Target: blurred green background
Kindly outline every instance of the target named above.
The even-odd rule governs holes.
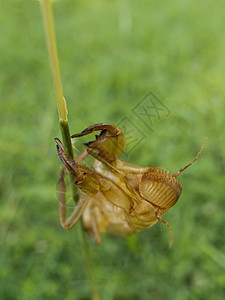
[[[65,96],[67,100],[71,133],[79,132],[88,126],[101,121],[135,127],[136,138],[142,137],[138,144],[128,149],[124,160],[143,166],[161,165],[174,172],[191,161],[199,150],[204,138],[208,137],[206,146],[198,161],[179,177],[184,189],[177,205],[165,214],[164,219],[173,227],[174,245],[172,249],[168,248],[169,233],[166,227],[160,224],[126,239],[104,235],[102,246],[96,246],[88,236],[88,242],[95,272],[95,277],[102,299],[156,299],[160,300],[215,299],[225,299],[225,239],[224,235],[225,219],[224,183],[225,157],[225,87],[224,80],[225,68],[224,1],[192,1],[120,0],[114,1],[98,0],[54,1],[54,9],[58,48]],[[12,0],[2,1],[0,11],[1,40],[0,45],[0,122],[0,159],[0,299],[8,300],[17,299],[90,299],[90,289],[78,225],[72,231],[64,231],[59,224],[57,182],[61,164],[57,155],[53,138],[60,137],[54,92],[50,70],[41,15],[38,1]],[[133,110],[150,90],[160,101],[160,116],[148,105],[149,113],[153,114],[151,128],[147,127]]]

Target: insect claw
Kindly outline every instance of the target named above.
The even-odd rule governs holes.
[[[59,146],[64,152],[64,150],[63,146],[61,142],[58,138],[54,138],[54,139],[57,144],[57,146]],[[58,149],[58,148],[57,147],[57,149]]]
[[[88,146],[93,142],[91,141],[89,142],[82,143],[84,144],[82,145]]]
[[[91,126],[90,126],[81,132],[82,133],[74,134],[70,137],[73,138],[75,138],[87,135],[95,131],[101,131],[100,135],[97,135],[96,138],[97,138],[103,134],[105,133],[106,135],[111,137],[115,137],[121,134],[122,133],[121,129],[120,129],[114,125],[107,123],[98,123],[100,124],[95,124]]]
[[[70,172],[74,174],[77,172],[77,165],[74,161],[67,157],[66,156],[63,146],[61,142],[58,138],[56,138],[54,139],[57,144],[57,146],[56,144],[57,150],[59,157],[63,163]]]
[[[71,138],[83,137],[96,131],[100,131],[100,134],[95,135],[95,140],[83,143],[86,146],[90,149],[91,147],[95,151],[97,151],[97,155],[95,158],[101,161],[103,160],[107,162],[108,164],[112,164],[116,165],[117,161],[117,157],[122,153],[125,145],[125,141],[124,136],[120,128],[114,125],[107,123],[100,123],[88,127],[80,133],[72,135]],[[88,154],[92,155],[91,153]]]

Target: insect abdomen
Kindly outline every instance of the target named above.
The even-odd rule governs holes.
[[[170,174],[162,171],[152,167],[152,172],[151,169],[142,176],[139,188],[140,195],[146,199],[147,201],[156,206],[162,208],[166,210],[173,206],[178,200],[181,193],[181,186],[177,179]]]

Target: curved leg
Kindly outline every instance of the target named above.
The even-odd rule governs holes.
[[[96,158],[103,162],[107,162],[108,164],[116,166],[117,158],[123,151],[125,144],[125,139],[121,129],[120,129],[114,125],[106,123],[99,123],[101,124],[96,124],[89,127],[80,133],[72,135],[71,138],[75,138],[84,136],[89,134],[95,131],[101,131],[101,133],[95,136],[96,140],[87,143],[83,143],[88,147],[88,150],[91,150],[91,155],[95,154]]]
[[[157,220],[165,225],[166,225],[169,230],[170,237],[169,244],[169,248],[171,248],[173,244],[173,232],[171,226],[165,221],[160,217],[158,210],[156,210],[155,213]]]
[[[124,173],[121,172],[115,167],[103,158],[96,153],[91,149],[87,149],[88,154],[89,154],[94,158],[103,164],[108,168],[108,170],[114,173],[119,177],[124,177]]]
[[[192,161],[193,162],[191,162],[184,167],[179,170],[172,175],[174,177],[176,177],[187,168],[193,164],[198,158],[202,151],[206,142],[207,138],[204,139],[206,140],[204,140],[200,150],[196,156]]]
[[[91,216],[91,220],[92,230],[91,234],[93,238],[96,243],[96,244],[100,245],[102,242],[99,232],[97,225],[96,218],[94,214]]]
[[[61,225],[64,229],[68,230],[75,226],[78,221],[82,215],[85,209],[89,202],[88,199],[89,198],[85,195],[81,196],[78,201],[69,217],[67,219],[66,216],[66,202],[65,198],[66,190],[66,184],[64,178],[67,172],[65,168],[64,167],[61,171],[60,175],[59,184],[59,209],[60,221]]]
[[[103,131],[103,129],[106,133],[105,135],[110,137],[115,136],[116,136],[122,133],[121,129],[120,129],[116,126],[112,124],[108,123],[99,123],[90,126],[81,132],[82,133],[74,134],[70,137],[73,138],[84,136],[89,134],[95,131],[99,131],[99,130]]]
[[[99,187],[98,180],[99,182],[99,177],[96,172],[93,171],[87,167],[78,163],[78,161],[72,160],[67,157],[62,144],[60,140],[58,138],[54,138],[57,144],[57,148],[58,154],[61,160],[65,166],[70,172],[73,178],[74,183],[84,192],[87,194],[95,194],[99,191]],[[79,160],[80,161],[86,156],[86,152],[82,152],[80,157]],[[63,185],[62,188],[64,188]]]
[[[87,149],[85,149],[79,154],[81,155],[77,156],[76,160],[77,162],[81,162],[88,154]]]

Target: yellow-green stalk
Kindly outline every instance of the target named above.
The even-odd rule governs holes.
[[[51,0],[41,0],[41,5],[44,23],[48,48],[49,58],[51,66],[52,73],[55,91],[56,96],[60,130],[62,135],[63,143],[66,153],[73,160],[73,153],[72,146],[71,142],[67,116],[68,114],[66,101],[63,95],[63,92],[59,64],[57,51],[55,34],[53,18]]]

